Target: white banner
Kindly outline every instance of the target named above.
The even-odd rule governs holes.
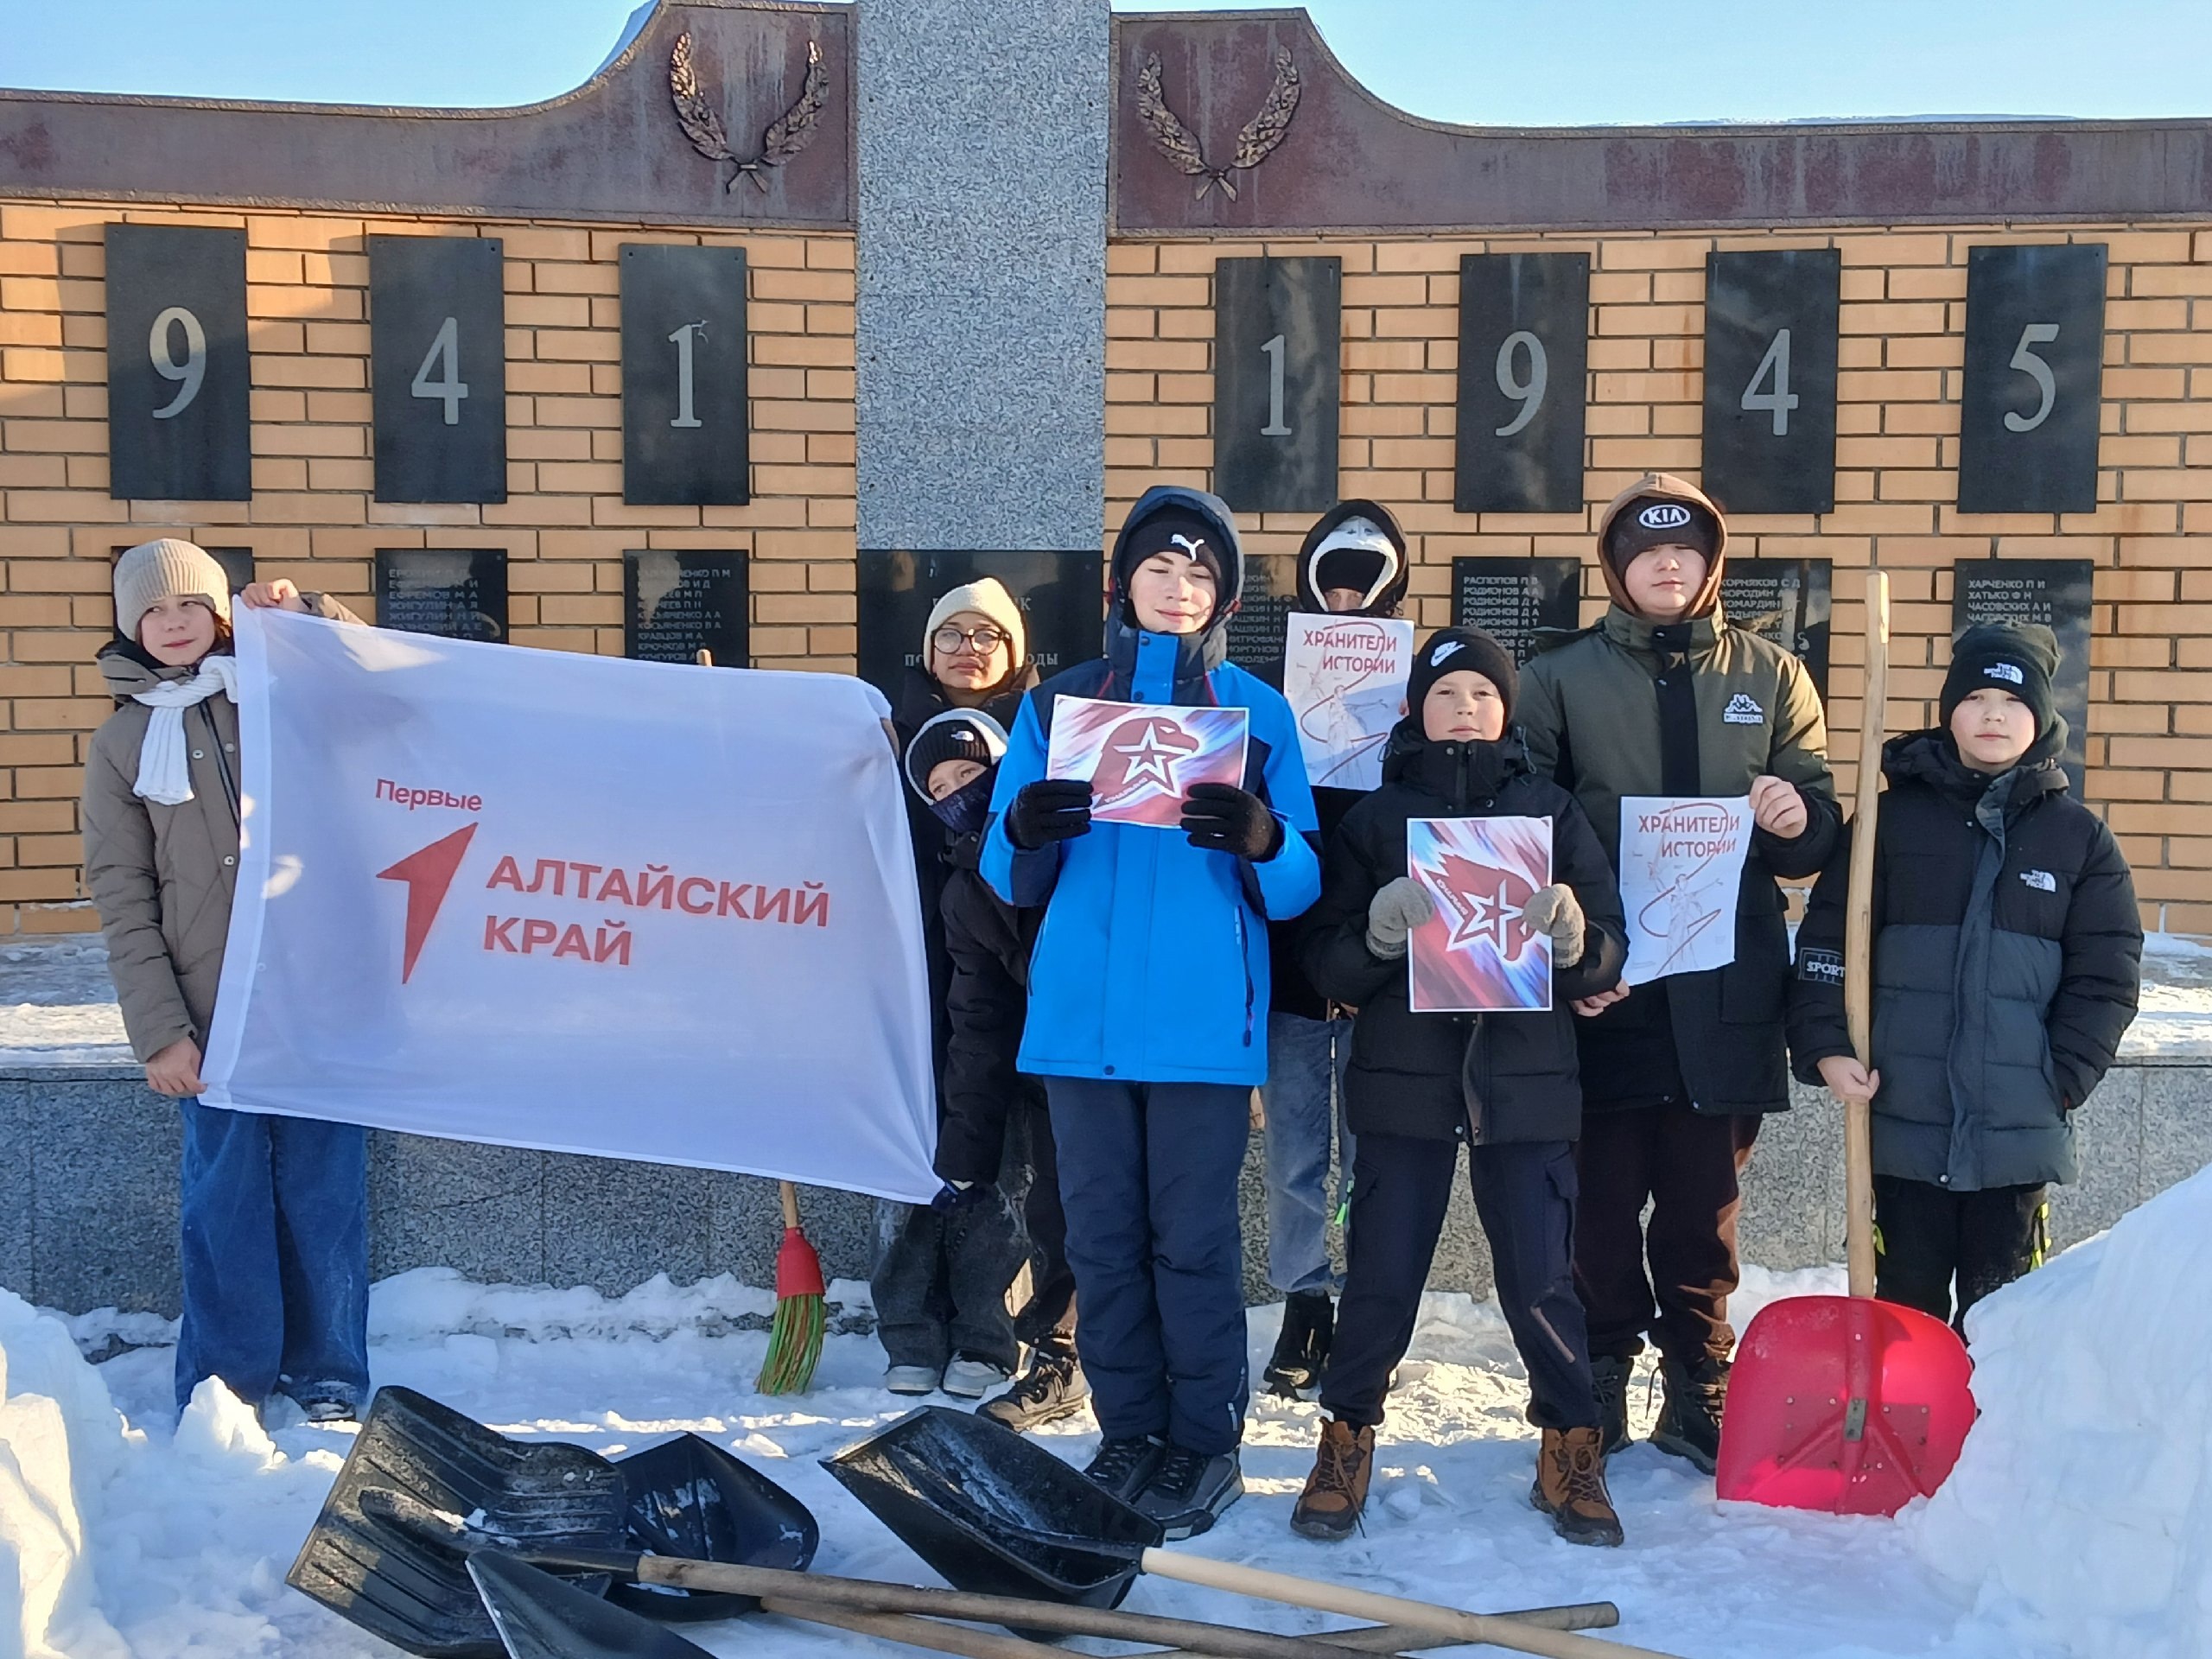
[[[436,1136],[745,1172],[919,1201],[933,1194],[934,1093],[918,894],[900,782],[880,694],[855,679],[821,674],[710,670],[448,640],[240,609],[243,856],[204,1077],[207,1104],[347,1122]]]
[[[1621,800],[1620,882],[1630,944],[1623,979],[1631,987],[1681,972],[1709,970],[1733,963],[1738,893],[1753,822],[1748,798],[1625,797]]]

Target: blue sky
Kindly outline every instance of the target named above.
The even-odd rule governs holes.
[[[2015,114],[2126,117],[2212,114],[2212,3],[2203,0],[1313,0],[1310,9],[1338,56],[1382,98],[1433,119],[1512,125],[1945,114]],[[550,97],[586,79],[620,35],[636,0],[0,0],[0,86],[374,104],[499,105]],[[1118,10],[1171,10],[1171,0],[1117,0]]]

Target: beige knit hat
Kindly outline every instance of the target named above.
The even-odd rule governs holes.
[[[933,607],[924,632],[922,663],[930,664],[933,633],[950,617],[964,611],[982,615],[1009,636],[1012,664],[1018,669],[1028,660],[1023,614],[1009,590],[996,578],[986,576],[946,593]]]
[[[167,598],[189,596],[207,599],[218,618],[228,624],[231,617],[230,582],[221,566],[201,547],[183,539],[163,537],[134,546],[118,556],[112,572],[118,633],[135,642],[143,617],[155,604]]]

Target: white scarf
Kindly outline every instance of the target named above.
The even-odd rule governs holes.
[[[184,730],[184,710],[220,693],[237,702],[238,664],[235,656],[212,654],[203,659],[196,674],[189,680],[162,683],[149,691],[134,694],[134,700],[152,709],[142,747],[134,793],[149,802],[175,806],[194,799]]]

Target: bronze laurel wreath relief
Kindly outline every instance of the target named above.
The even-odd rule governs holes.
[[[1230,165],[1217,168],[1208,164],[1198,139],[1166,105],[1160,88],[1161,64],[1157,52],[1147,53],[1138,77],[1137,112],[1155,148],[1181,174],[1200,179],[1194,199],[1203,200],[1217,184],[1231,201],[1238,197],[1231,171],[1254,169],[1279,145],[1287,134],[1300,97],[1300,80],[1288,48],[1278,46],[1274,55],[1275,77],[1260,111],[1241,131]]]
[[[677,122],[696,151],[713,162],[730,162],[736,169],[723,188],[732,192],[741,178],[749,178],[760,191],[767,191],[766,169],[785,166],[811,143],[827,93],[827,79],[817,41],[808,41],[806,73],[800,97],[763,135],[761,152],[755,159],[742,159],[731,149],[723,124],[700,89],[695,62],[692,35],[687,30],[676,42],[670,59],[669,86]]]

